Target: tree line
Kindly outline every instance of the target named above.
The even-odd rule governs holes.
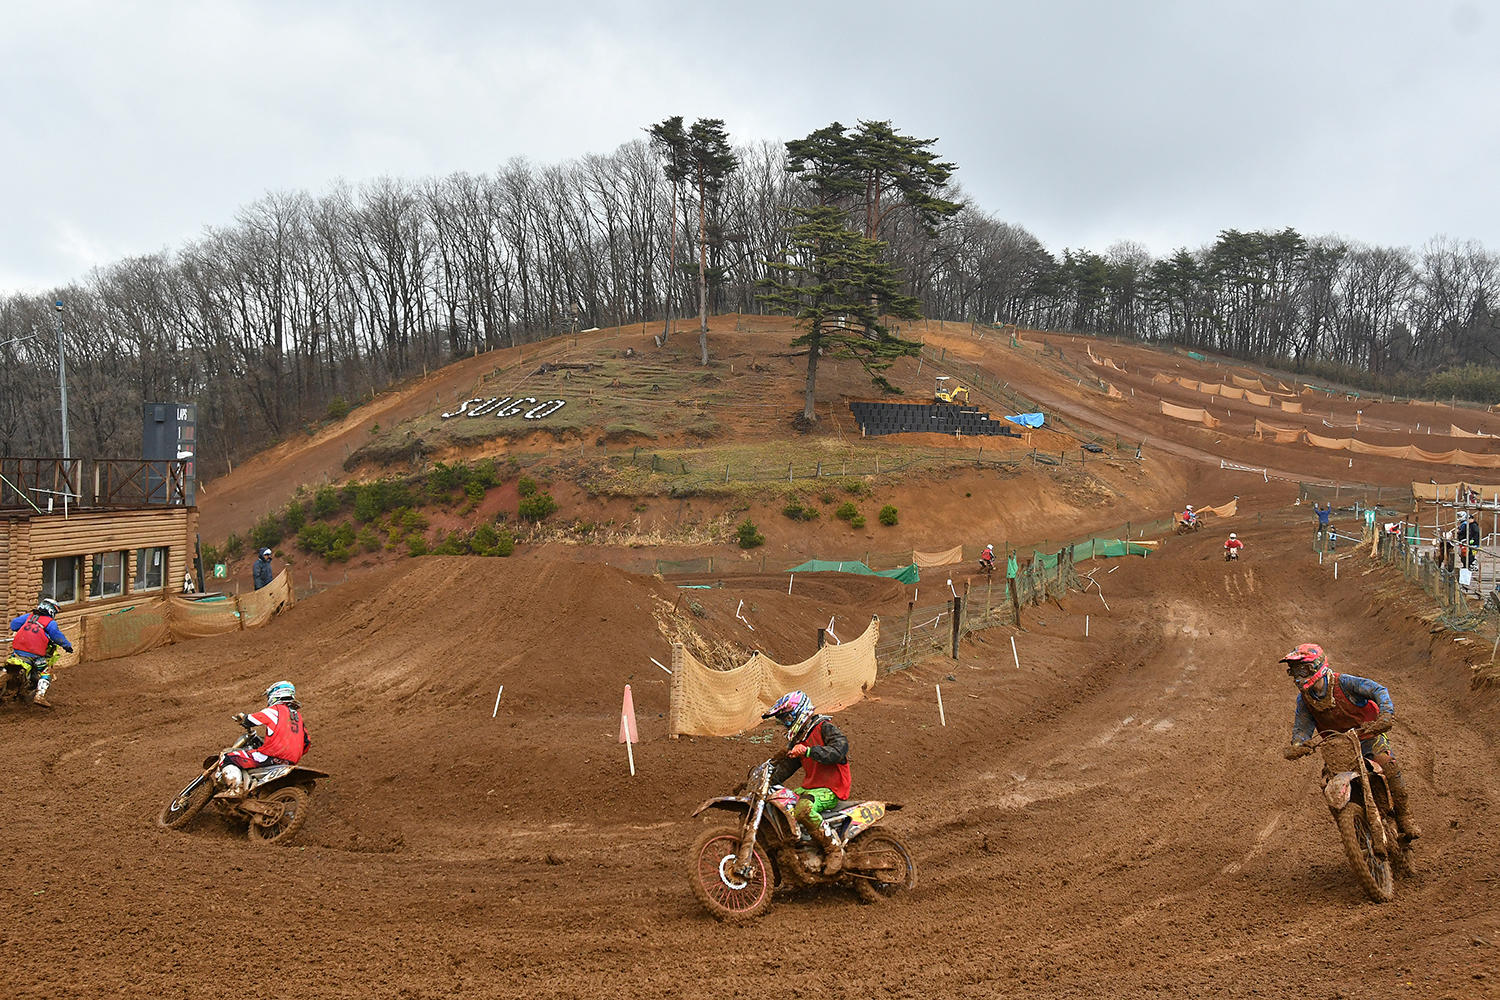
[[[655,322],[668,337],[677,318],[696,314],[701,362],[709,362],[709,314],[779,312],[802,316],[809,357],[809,398],[816,358],[830,349],[860,358],[874,373],[911,347],[880,324],[881,317],[914,315],[1133,337],[1317,370],[1401,380],[1442,367],[1495,363],[1496,257],[1478,245],[1437,240],[1416,251],[1281,232],[1222,232],[1211,245],[1156,259],[1136,244],[1052,254],[1027,230],[970,204],[931,140],[904,135],[888,122],[835,123],[792,142],[733,144],[722,120],[668,118],[611,152],[544,166],[515,158],[492,173],[334,185],[325,193],[272,192],[182,247],[113,263],[49,294],[0,297],[0,455],[60,454],[56,335],[60,322],[66,358],[73,454],[132,455],[143,401],[194,401],[199,407],[201,474],[348,407],[397,380],[459,357],[593,327]]]

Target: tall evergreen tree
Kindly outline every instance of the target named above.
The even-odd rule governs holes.
[[[761,283],[767,304],[791,313],[804,331],[791,345],[809,347],[803,411],[798,425],[805,430],[817,422],[814,405],[817,366],[820,356],[857,360],[881,388],[891,389],[882,373],[899,357],[917,355],[921,344],[899,339],[880,321],[883,315],[909,320],[921,317],[917,300],[903,293],[901,277],[884,258],[884,245],[846,228],[843,212],[829,205],[791,210],[802,220],[788,229],[789,245],[785,263],[768,261],[766,267],[784,276],[783,280],[768,278]]]
[[[647,129],[653,151],[662,158],[663,172],[672,185],[669,266],[664,287],[664,325],[660,343],[665,344],[670,334],[672,311],[671,290],[676,277],[677,219],[680,185],[690,172],[689,143],[688,136],[683,126],[683,116],[673,116]]]
[[[738,161],[731,150],[722,119],[700,119],[694,123],[687,135],[687,149],[690,172],[698,192],[699,240],[699,260],[698,273],[701,365],[708,365],[707,331],[707,257],[708,241],[707,216],[710,199],[717,199],[729,177],[738,166]]]

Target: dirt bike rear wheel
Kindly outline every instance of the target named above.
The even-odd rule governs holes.
[[[877,831],[858,837],[851,846],[851,850],[861,854],[878,853],[895,853],[904,867],[904,874],[890,873],[891,881],[876,880],[860,877],[853,879],[857,894],[865,901],[871,903],[884,902],[902,890],[915,888],[917,880],[917,871],[915,862],[905,844],[894,834],[887,831]]]
[[[758,845],[754,848],[748,875],[742,878],[732,871],[733,860],[739,845],[739,828],[724,827],[707,830],[695,840],[689,858],[691,887],[696,898],[717,919],[728,922],[737,922],[751,919],[765,912],[770,906],[774,879],[769,861]]]
[[[1369,898],[1376,902],[1388,902],[1393,898],[1395,889],[1391,860],[1380,856],[1375,852],[1374,835],[1366,817],[1364,805],[1352,801],[1339,812],[1337,822],[1349,865]]]
[[[306,789],[299,786],[284,786],[260,798],[263,802],[280,804],[283,808],[280,817],[270,822],[263,822],[267,818],[258,815],[252,818],[248,832],[251,840],[263,844],[287,843],[300,830],[308,818],[310,803],[310,797]]]
[[[167,804],[158,818],[159,825],[165,829],[179,829],[187,825],[210,801],[214,793],[213,782],[206,777],[200,777],[197,781],[186,788],[171,800]]]

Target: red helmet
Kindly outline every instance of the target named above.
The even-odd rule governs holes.
[[[1288,673],[1304,692],[1314,686],[1331,673],[1326,655],[1320,646],[1312,643],[1304,643],[1299,645],[1279,660],[1288,665]]]

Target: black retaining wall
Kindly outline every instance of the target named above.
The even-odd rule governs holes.
[[[850,402],[851,411],[864,433],[869,436],[916,432],[930,432],[976,436],[1021,436],[1016,426],[1002,419],[994,419],[977,408],[943,403],[921,404],[920,403]]]

